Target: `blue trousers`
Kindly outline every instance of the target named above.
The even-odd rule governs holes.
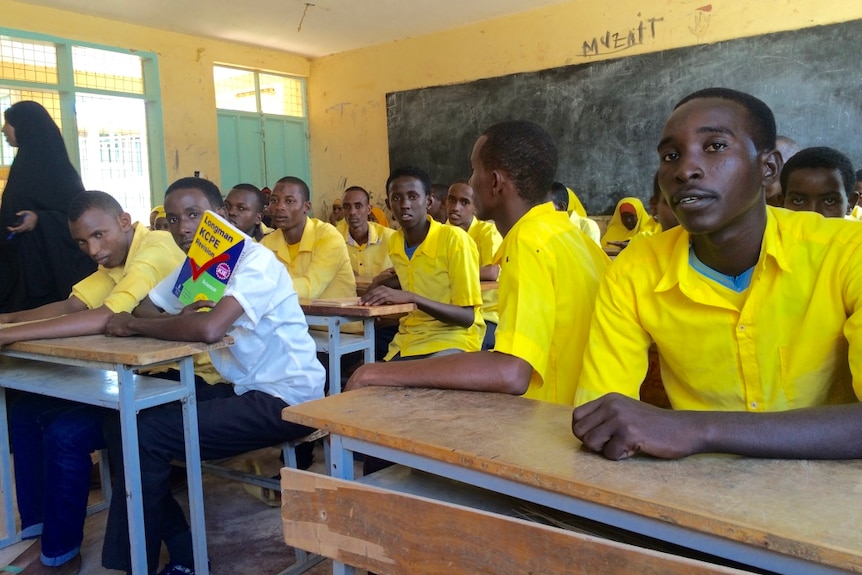
[[[25,394],[12,404],[10,411],[11,443],[15,459],[16,492],[24,537],[35,537],[41,533],[42,559],[46,565],[59,565],[74,557],[79,551],[83,538],[92,467],[91,452],[107,447],[102,432],[104,419],[111,410],[44,396]]]

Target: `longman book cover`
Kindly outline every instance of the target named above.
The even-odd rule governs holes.
[[[204,214],[196,231],[194,239],[173,289],[173,293],[185,305],[202,300],[218,302],[224,294],[227,284],[235,268],[239,261],[248,238],[226,220],[214,212],[208,210]]]

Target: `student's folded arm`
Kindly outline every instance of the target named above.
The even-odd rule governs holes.
[[[209,343],[216,343],[222,339],[233,324],[243,314],[243,308],[235,298],[226,295],[208,312],[198,312],[193,309],[203,306],[203,302],[197,302],[186,308],[183,313],[158,317],[139,318],[127,314],[114,318],[108,326],[107,333],[120,336],[133,335],[141,335],[161,339],[179,341],[191,341]]]
[[[500,265],[488,265],[480,268],[480,281],[497,281],[499,276],[500,270]]]
[[[494,392],[522,395],[527,390],[532,372],[532,367],[524,360],[507,354],[492,352],[471,352],[424,359],[420,360],[388,362],[368,364],[359,368],[350,378],[345,388],[348,391],[368,386],[397,386]]]
[[[109,308],[102,306],[95,309],[87,309],[61,316],[7,328],[0,330],[0,346],[22,341],[89,335],[103,333],[104,329],[113,313]]]
[[[476,307],[472,306],[459,306],[429,299],[414,293],[412,298],[418,309],[430,315],[439,321],[461,327],[469,327],[475,322]]]
[[[132,315],[139,318],[153,318],[162,317],[165,312],[153,303],[149,296],[146,296],[133,311]]]
[[[675,459],[699,453],[725,453],[754,457],[808,459],[846,459],[862,457],[862,442],[853,440],[862,434],[862,403],[807,408],[782,412],[764,413],[691,411],[676,411],[661,409],[618,394],[609,394],[574,409],[572,426],[573,432],[586,447],[616,461],[641,453],[661,458]]]
[[[76,312],[86,310],[86,306],[81,300],[74,296],[70,296],[68,299],[50,303],[33,309],[5,314],[0,314],[0,324],[39,320],[51,318]]]

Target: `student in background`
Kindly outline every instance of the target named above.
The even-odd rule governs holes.
[[[480,220],[474,216],[476,209],[473,190],[468,184],[456,183],[449,187],[447,202],[448,223],[459,227],[465,231],[475,243],[479,253],[480,281],[497,281],[500,271],[500,266],[494,263],[494,257],[503,239],[493,223]],[[488,350],[494,347],[494,336],[498,320],[498,295],[496,289],[482,291],[483,306],[482,313],[486,328],[481,350]]]
[[[782,160],[782,165],[786,164],[792,156],[799,152],[801,148],[795,140],[787,136],[778,135],[776,139],[776,150],[780,153]],[[776,179],[765,186],[766,201],[767,205],[778,207],[784,207],[784,199],[782,194],[781,185],[778,179]]]
[[[154,317],[135,317],[126,313],[116,315],[107,326],[107,334],[121,337],[139,335],[181,341],[218,342],[228,334],[235,341],[232,346],[211,352],[212,362],[221,375],[233,384],[229,395],[197,404],[201,458],[218,459],[285,442],[311,432],[308,428],[281,420],[282,408],[323,397],[324,371],[315,356],[315,345],[308,333],[306,321],[285,269],[264,246],[247,241],[243,256],[234,270],[220,302],[196,302],[185,308],[172,291],[181,268],[177,268],[150,292],[147,303],[167,313]],[[162,540],[166,543],[171,558],[161,575],[194,574],[191,532],[179,505],[171,493],[169,477],[172,459],[185,459],[182,408],[178,402],[140,411],[138,426],[144,524],[149,571],[156,572]],[[182,178],[166,190],[165,205],[173,235],[185,245],[186,230],[195,230],[205,210],[221,211],[221,197],[215,184],[199,178]],[[114,478],[114,490],[106,528],[102,562],[106,568],[130,571],[129,538],[123,468],[117,468]],[[119,417],[110,417],[104,427],[114,461],[121,461]],[[203,308],[212,308],[206,313],[188,313]]]
[[[430,201],[428,208],[428,214],[436,221],[442,224],[446,223],[448,217],[447,208],[448,186],[441,184],[433,184],[430,192],[428,196]]]
[[[646,211],[640,199],[633,197],[627,197],[620,200],[617,204],[607,229],[601,240],[601,246],[606,249],[623,248],[628,240],[642,231],[649,228],[643,223],[653,220]]]
[[[785,208],[795,211],[809,211],[819,213],[825,217],[837,217],[844,218],[848,213],[848,201],[857,202],[854,190],[856,181],[852,164],[846,156],[833,148],[823,147],[814,147],[801,150],[785,163],[780,175],[780,183]]]
[[[763,189],[781,172],[782,160],[775,148],[775,121],[769,106],[752,96],[722,87],[695,92],[679,102],[665,124],[658,147],[660,187],[681,223],[677,228],[633,243],[618,257],[601,282],[573,414],[572,430],[587,448],[612,459],[627,458],[640,452],[662,458],[678,458],[701,452],[721,452],[757,457],[838,459],[862,457],[862,444],[851,439],[862,434],[862,378],[862,236],[851,221],[766,207]],[[637,400],[647,367],[649,346],[654,342],[660,355],[663,381],[673,410],[659,409]]]
[[[343,223],[345,219],[342,202],[341,198],[336,198],[333,202],[331,212],[329,218],[329,223],[334,226],[338,227],[340,226],[343,228],[345,224]]]
[[[268,228],[273,229],[271,221],[271,217],[269,213],[269,206],[271,193],[271,189],[266,186],[260,189],[263,195],[265,200],[264,207],[264,214],[262,218],[262,224]]]
[[[266,235],[274,231],[262,223],[266,199],[261,191],[253,184],[241,183],[233,187],[227,195],[224,201],[224,209],[228,220],[241,231],[258,242]]]
[[[42,537],[12,564],[21,568],[39,558],[40,562],[25,572],[71,575],[78,572],[92,466],[91,453],[106,446],[102,431],[103,420],[111,410],[46,396],[24,394],[10,408],[10,439],[15,458],[16,491],[23,539]],[[0,323],[33,322],[0,330],[0,346],[20,341],[102,333],[114,312],[131,311],[153,287],[183,261],[183,255],[168,234],[153,232],[141,223],[132,223],[131,218],[113,197],[103,192],[84,191],[71,200],[68,211],[70,234],[82,251],[100,266],[95,272],[73,286],[71,295],[67,299],[30,310],[0,316]]]
[[[442,225],[428,215],[431,183],[427,173],[417,167],[403,167],[393,170],[386,183],[388,206],[401,227],[390,239],[390,257],[397,275],[397,288],[375,282],[362,297],[362,302],[367,305],[390,303],[414,303],[418,308],[400,319],[398,331],[385,357],[386,361],[479,350],[485,328],[480,309],[482,301],[479,277],[479,259],[476,245],[464,231],[456,227]]]
[[[489,127],[476,142],[470,157],[473,172],[469,182],[474,192],[477,215],[480,219],[493,219],[504,239],[499,251],[499,319],[494,350],[405,363],[374,364],[363,366],[348,380],[347,391],[373,385],[445,388],[509,393],[565,405],[572,404],[588,333],[595,295],[608,258],[597,246],[576,229],[565,214],[555,210],[546,198],[557,167],[557,149],[551,137],[540,127],[529,122],[511,121]]]
[[[310,209],[310,192],[306,183],[299,178],[287,176],[279,179],[271,194],[269,207],[272,223],[277,231],[266,236],[260,243],[274,252],[276,256],[286,267],[293,281],[294,287],[300,298],[321,299],[336,299],[356,296],[356,285],[344,238],[334,227],[327,223],[307,216]]]
[[[377,223],[385,228],[391,228],[389,221],[386,215],[381,208],[375,206],[371,206],[369,215],[368,219],[371,222]]]
[[[356,276],[373,277],[393,266],[389,257],[389,240],[395,231],[370,220],[370,196],[364,188],[357,186],[353,186],[346,189],[341,198],[347,224],[344,235],[351,266]]]
[[[847,219],[852,219],[858,221],[862,221],[862,206],[860,206],[860,201],[862,201],[862,170],[858,170],[855,174],[856,178],[856,184],[854,188],[854,195],[851,197],[855,198],[855,202],[851,200],[850,212]]]
[[[163,205],[159,205],[154,207],[150,214],[150,230],[168,231],[167,222]]]
[[[601,232],[597,222],[585,216],[581,216],[578,210],[578,205],[582,211],[583,209],[578,200],[576,207],[572,205],[573,198],[577,199],[572,191],[563,184],[555,181],[552,185],[550,189],[551,200],[557,210],[567,212],[572,223],[583,232],[598,245],[600,245]]]

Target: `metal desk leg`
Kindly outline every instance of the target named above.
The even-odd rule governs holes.
[[[365,364],[372,364],[375,360],[375,318],[365,318],[363,321],[363,330],[364,338],[366,342],[366,346],[364,354],[364,360]]]
[[[2,489],[3,521],[5,535],[0,541],[0,547],[5,547],[15,543],[21,539],[20,534],[16,528],[12,478],[9,436],[7,432],[8,428],[7,411],[5,395],[5,388],[0,387],[0,489]]]
[[[353,452],[344,448],[341,435],[330,434],[330,442],[331,458],[330,475],[334,478],[349,480],[354,480],[354,475]],[[333,575],[355,575],[355,568],[337,561],[333,561]]]
[[[341,359],[342,355],[341,344],[341,331],[340,333],[341,318],[337,317],[327,317],[327,326],[329,342],[329,376],[330,380],[329,395],[337,394],[341,392]]]
[[[132,571],[133,575],[146,575],[148,572],[143,511],[141,470],[140,465],[137,420],[137,414],[134,403],[135,390],[132,371],[128,366],[116,365],[116,369],[119,387],[119,409],[124,470]]]
[[[202,475],[195,387],[195,377],[192,357],[186,357],[180,363],[181,384],[185,387],[188,395],[182,402],[187,476],[191,526],[196,575],[209,575],[206,539],[206,530],[203,501]]]

